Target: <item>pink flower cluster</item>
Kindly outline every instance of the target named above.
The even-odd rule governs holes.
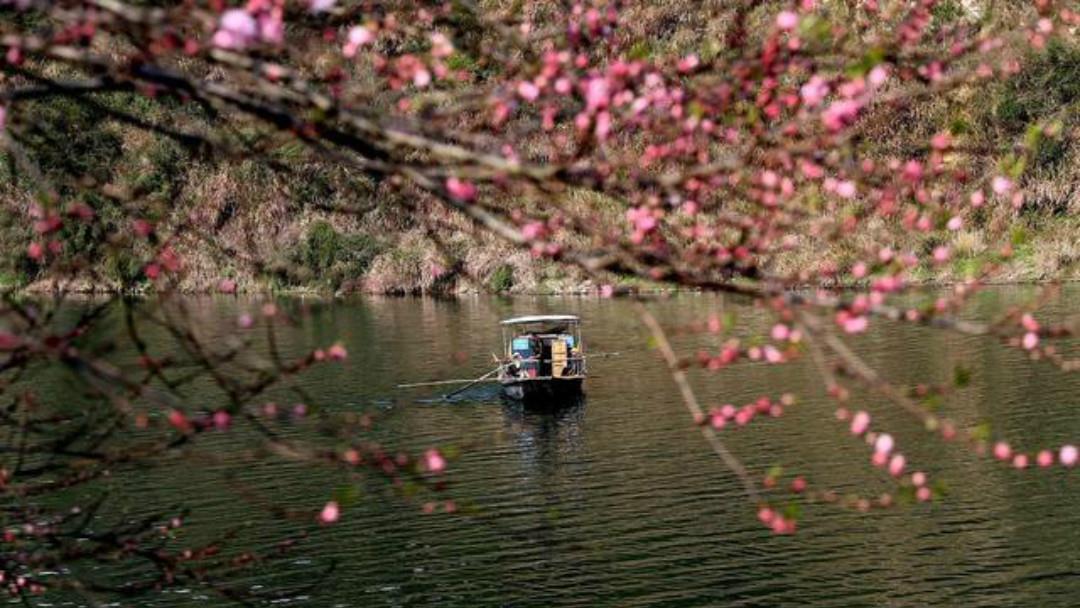
[[[738,408],[731,404],[727,404],[709,409],[707,421],[711,427],[717,430],[725,428],[729,423],[740,427],[745,426],[759,415],[777,418],[783,415],[786,407],[794,406],[795,400],[793,395],[785,394],[779,400],[775,401],[766,396],[762,396],[755,401]]]
[[[1015,469],[1026,469],[1030,465],[1031,457],[1024,453],[1013,452],[1011,445],[1004,441],[997,441],[992,447],[992,455],[997,460],[1011,464]],[[1058,449],[1057,460],[1064,466],[1068,468],[1074,467],[1080,459],[1080,452],[1075,445],[1067,444]],[[1045,449],[1036,454],[1034,460],[1039,467],[1046,468],[1054,464],[1055,456],[1053,451]]]
[[[222,13],[212,39],[213,45],[219,48],[233,50],[243,50],[257,43],[280,44],[284,37],[284,5],[279,1],[272,3],[267,0],[253,0],[243,9],[237,8],[229,9]]]
[[[375,34],[371,29],[363,25],[359,25],[351,27],[347,34],[345,43],[342,48],[342,55],[347,58],[353,58],[357,53],[360,48],[370,45],[375,41]]]
[[[642,243],[648,235],[654,232],[657,228],[659,224],[658,215],[658,210],[645,207],[634,207],[627,210],[625,215],[627,220],[633,227],[633,232],[630,239],[636,244]]]
[[[795,533],[797,529],[796,520],[785,517],[769,506],[761,506],[758,511],[758,519],[775,534],[782,535],[790,535]]]
[[[861,410],[856,412],[852,416],[846,409],[842,408],[837,411],[837,418],[842,421],[847,420],[850,416],[850,424],[849,429],[852,435],[864,437],[871,446],[873,451],[870,462],[877,468],[885,468],[892,477],[897,478],[904,476],[908,464],[905,456],[896,450],[896,443],[892,435],[885,433],[875,433],[870,431],[872,418],[868,412]],[[920,502],[929,501],[932,497],[932,491],[926,484],[928,479],[926,473],[918,471],[910,474],[910,481],[916,489],[916,499]]]
[[[1025,313],[1021,318],[1021,324],[1025,331],[1021,339],[1021,346],[1026,350],[1030,351],[1035,350],[1038,346],[1040,341],[1039,334],[1040,325],[1031,314]]]

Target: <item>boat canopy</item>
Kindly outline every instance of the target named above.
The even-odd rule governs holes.
[[[502,326],[535,323],[556,322],[579,323],[579,317],[572,315],[532,315],[512,318],[501,321]]]

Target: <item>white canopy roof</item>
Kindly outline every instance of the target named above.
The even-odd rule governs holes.
[[[504,320],[500,323],[503,325],[511,325],[532,323],[553,322],[564,322],[575,323],[579,322],[579,317],[572,315],[532,315],[530,316],[523,316]]]

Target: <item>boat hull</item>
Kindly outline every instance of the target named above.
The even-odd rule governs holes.
[[[504,393],[509,398],[522,401],[538,401],[562,398],[581,395],[584,378],[552,378],[550,379],[505,379],[501,381]]]

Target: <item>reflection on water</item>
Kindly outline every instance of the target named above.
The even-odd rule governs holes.
[[[337,571],[310,599],[293,598],[292,604],[311,606],[550,606],[554,605],[685,606],[1075,605],[1079,596],[1080,473],[1061,470],[1019,472],[928,437],[915,420],[867,394],[855,394],[854,405],[868,409],[903,445],[912,465],[950,484],[946,502],[868,515],[810,504],[797,537],[773,537],[757,523],[737,481],[726,472],[690,424],[669,376],[648,345],[630,302],[581,298],[519,299],[466,298],[453,301],[417,299],[361,300],[312,305],[289,301],[282,306],[310,309],[310,322],[287,330],[280,343],[293,352],[343,339],[351,356],[345,366],[322,366],[303,378],[303,387],[330,408],[374,412],[379,420],[374,437],[415,449],[454,444],[462,449],[446,477],[463,513],[424,515],[419,507],[367,489],[336,525],[320,531],[284,570],[257,571],[248,584],[275,585],[309,576],[310,564],[339,563]],[[943,412],[966,425],[992,419],[995,430],[1026,450],[1080,439],[1079,381],[987,340],[882,323],[854,345],[888,377],[901,384],[950,381],[957,363],[972,369],[972,384],[944,401]],[[724,433],[724,438],[755,472],[779,464],[820,486],[876,492],[889,488],[889,481],[867,464],[867,449],[839,427],[813,369],[801,362],[788,366],[746,365],[714,375],[692,370],[691,379],[705,406],[794,391],[801,400],[782,417]],[[490,352],[499,348],[498,319],[524,313],[580,314],[591,351],[624,353],[592,364],[585,397],[558,407],[532,408],[501,398],[498,385],[479,385],[448,401],[438,399],[443,387],[397,391],[396,384],[476,376],[490,368]],[[251,465],[226,459],[206,467],[157,470],[115,482],[133,504],[189,502],[194,524],[234,521],[238,499],[225,480],[228,475],[294,504],[313,508],[327,499],[336,480],[291,465]],[[719,311],[736,312],[741,324],[760,329],[771,323],[766,312],[727,299],[689,295],[652,303],[655,314],[668,326],[684,326]],[[208,331],[233,325],[236,314],[259,306],[254,302],[216,299],[192,302]],[[1024,290],[1002,289],[984,293],[973,314],[985,317],[1024,296]],[[253,513],[246,540],[271,542],[288,530]],[[716,348],[722,336],[677,336],[680,349]],[[1050,316],[1077,312],[1074,286]],[[240,453],[243,447],[222,438],[221,454]],[[172,594],[161,605],[186,605],[190,598]]]
[[[582,430],[587,396],[575,395],[551,402],[535,404],[505,399],[502,407],[506,432],[514,438],[526,470],[534,470],[538,472],[558,470],[561,462],[581,453],[584,442],[584,436]]]

